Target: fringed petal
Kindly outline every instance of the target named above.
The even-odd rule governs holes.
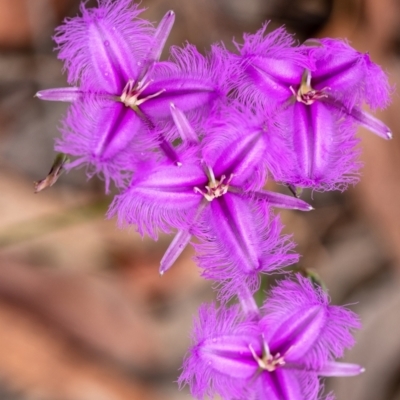
[[[273,109],[287,100],[291,95],[290,86],[295,86],[299,84],[302,72],[306,68],[312,68],[313,63],[306,52],[303,47],[294,47],[295,42],[293,36],[288,33],[283,27],[266,34],[268,24],[266,24],[254,35],[244,34],[244,45],[237,45],[238,49],[242,55],[238,58],[234,58],[233,62],[239,64],[241,69],[241,76],[236,81],[239,97],[246,102],[248,101],[261,103],[266,109]]]
[[[317,182],[323,177],[330,166],[328,154],[335,135],[335,124],[330,113],[327,109],[317,102],[309,106],[299,103],[294,104],[294,116],[293,114],[294,129],[293,136],[294,148],[297,158],[297,167],[300,174],[306,180]]]
[[[110,209],[109,215],[117,214],[119,225],[136,224],[140,234],[148,234],[153,238],[157,238],[157,231],[161,230],[168,233],[173,228],[188,230],[191,226],[203,199],[202,195],[194,191],[194,187],[202,187],[208,183],[204,172],[200,166],[188,164],[181,168],[170,164],[168,165],[160,165],[148,173],[136,174],[128,190],[114,199]]]
[[[228,300],[231,296],[240,292],[242,285],[247,285],[252,293],[259,288],[260,273],[268,273],[280,270],[298,260],[298,255],[290,252],[294,246],[287,236],[280,236],[281,226],[278,218],[270,219],[268,210],[265,205],[261,205],[247,198],[243,198],[236,194],[228,193],[217,199],[213,200],[208,210],[202,214],[205,233],[205,238],[203,242],[195,245],[198,254],[196,260],[206,278],[218,281],[221,285],[220,297],[224,300]]]
[[[265,112],[260,111],[260,115],[255,115],[249,110],[236,103],[229,107],[223,108],[219,116],[210,118],[205,126],[205,135],[203,141],[203,157],[208,165],[212,165],[217,176],[223,174],[228,177],[233,173],[232,185],[240,186],[243,190],[252,190],[261,188],[265,183],[269,171],[275,180],[282,180],[284,176],[291,175],[286,173],[291,161],[291,153],[289,149],[288,142],[277,128],[274,129],[274,119],[268,117],[266,121]]]
[[[302,359],[310,350],[314,345],[326,323],[326,311],[324,306],[319,304],[315,305],[310,304],[305,307],[299,308],[298,313],[287,314],[286,320],[282,320],[279,328],[270,330],[265,338],[269,345],[272,354],[280,353],[281,355],[285,355],[285,361],[289,363]]]
[[[235,379],[248,379],[255,375],[257,371],[257,365],[249,348],[249,343],[255,339],[244,335],[235,335],[233,331],[232,334],[228,334],[223,336],[209,338],[203,341],[199,352],[203,362],[210,363],[210,367],[219,373],[226,374]],[[256,341],[253,345],[254,346],[260,347]]]
[[[152,118],[165,118],[170,117],[170,103],[174,103],[174,105],[185,113],[190,112],[187,116],[191,123],[195,122],[195,126],[203,122],[202,118],[225,101],[232,82],[228,79],[230,68],[228,63],[225,59],[221,48],[214,46],[211,51],[206,57],[200,54],[193,45],[189,45],[181,49],[174,47],[171,51],[174,63],[164,64],[166,68],[158,68],[148,77],[153,81],[143,92],[143,99],[157,93],[156,97],[146,100],[140,107],[143,113]]]
[[[271,109],[275,108],[286,101],[292,94],[290,87],[296,87],[299,83],[304,68],[294,65],[290,59],[282,60],[277,60],[256,56],[251,56],[246,61],[247,63],[244,72],[245,76],[249,82],[244,81],[241,85],[248,85],[241,88],[240,97],[248,97],[253,96],[255,101],[266,105]]]
[[[283,26],[269,33],[266,32],[268,27],[269,22],[265,23],[261,29],[254,34],[243,34],[244,43],[240,44],[235,43],[238,50],[242,56],[248,56],[256,54],[275,59],[291,59],[296,64],[310,68],[311,65],[307,55],[302,47],[295,47],[296,43],[294,36],[287,32]],[[280,72],[284,74],[285,70]]]
[[[181,74],[181,77],[170,77],[155,79],[142,94],[143,98],[150,97],[154,94],[161,93],[145,102],[140,106],[141,111],[145,114],[154,119],[161,118],[165,118],[170,116],[170,111],[169,104],[173,103],[184,112],[207,106],[212,103],[217,97],[214,87],[201,79],[196,77],[183,77]]]
[[[214,148],[214,154],[206,153],[207,150],[212,150],[211,146],[203,151],[206,160],[210,159],[210,164],[214,165],[213,169],[215,176],[219,176],[223,175],[230,179],[231,178],[230,184],[234,187],[240,187],[245,189],[262,187],[265,183],[267,172],[267,164],[264,156],[267,150],[266,144],[263,138],[263,133],[259,131],[255,131],[239,136],[232,132],[230,144],[222,145],[223,136],[216,140]]]
[[[369,55],[358,52],[345,42],[337,39],[319,39],[320,43],[324,46],[319,49],[318,56],[316,63],[316,69],[312,73],[312,84],[314,88],[320,90],[328,86],[334,97],[342,100],[350,110],[355,105],[361,106],[364,101],[373,109],[386,107],[390,100],[389,96],[390,92],[390,88],[387,77],[380,67],[371,61]]]
[[[192,346],[183,364],[183,371],[178,381],[180,385],[188,384],[194,397],[202,399],[206,396],[212,398],[217,394],[226,399],[238,399],[247,398],[252,389],[252,377],[257,369],[257,365],[251,357],[249,349],[249,344],[258,349],[259,345],[259,333],[257,325],[253,321],[243,322],[239,307],[223,308],[217,310],[214,304],[202,306],[199,311],[198,321],[196,321],[192,335]]]
[[[261,188],[265,183],[267,174],[268,160],[265,156],[268,150],[263,132],[245,124],[244,117],[235,117],[232,109],[232,118],[216,124],[207,129],[207,133],[203,147],[203,157],[207,165],[211,165],[216,177],[226,176],[230,181],[230,185],[246,190]]]
[[[293,143],[292,148],[295,165],[295,172],[294,177],[286,182],[295,186],[308,187],[317,190],[331,190],[335,189],[344,190],[350,184],[358,182],[358,171],[361,165],[357,160],[360,151],[355,147],[359,140],[355,138],[354,128],[346,121],[340,121],[340,114],[332,107],[319,101],[309,105],[297,102],[280,117],[291,121],[293,129],[292,136]]]
[[[84,2],[80,9],[83,16],[66,19],[64,24],[57,28],[55,38],[59,51],[59,58],[65,62],[65,67],[68,72],[68,81],[71,85],[80,82],[80,86],[90,90],[103,91],[116,95],[120,94],[128,80],[136,78],[138,73],[137,61],[147,53],[152,44],[154,30],[148,22],[137,18],[142,11],[137,5],[132,4],[131,0],[98,0],[98,7],[87,9]]]
[[[318,394],[319,386],[318,378],[315,373],[306,373],[302,371],[297,371],[284,368],[279,368],[271,373],[265,372],[263,373],[260,378],[257,385],[257,399],[262,400],[317,400],[316,391]]]
[[[318,370],[335,357],[341,357],[345,348],[349,348],[355,343],[351,331],[359,326],[359,321],[355,314],[344,308],[336,306],[330,306],[327,294],[320,288],[314,287],[311,281],[296,274],[297,280],[284,280],[271,290],[269,298],[262,309],[265,314],[260,323],[266,340],[272,351],[280,351],[283,346],[287,352],[285,358],[289,364],[293,362],[309,369]],[[315,315],[313,321],[307,329],[305,320]],[[298,324],[303,324],[303,335],[295,329]],[[297,341],[297,334],[302,337]]]
[[[105,100],[95,100],[88,99],[84,101],[74,102],[63,122],[61,139],[56,142],[56,150],[78,158],[75,162],[68,164],[67,169],[80,164],[89,164],[89,176],[98,173],[104,175],[107,188],[110,180],[114,181],[119,187],[125,184],[126,171],[131,169],[135,157],[142,157],[142,153],[149,150],[154,144],[150,137],[146,138],[140,132],[143,127],[140,120],[133,111],[126,108],[123,104]]]

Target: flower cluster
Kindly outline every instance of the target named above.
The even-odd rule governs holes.
[[[189,44],[182,48],[172,47],[168,62],[159,59],[176,17],[169,11],[156,27],[138,17],[141,11],[131,0],[99,0],[96,8],[81,7],[81,15],[67,20],[57,29],[55,37],[60,58],[64,63],[70,87],[44,90],[37,93],[39,99],[72,103],[61,126],[61,138],[56,141],[56,150],[72,157],[72,161],[57,167],[57,173],[40,184],[40,188],[53,184],[61,169],[86,165],[88,177],[97,174],[104,179],[107,192],[112,182],[120,191],[109,209],[109,216],[117,216],[120,225],[133,224],[142,235],[147,234],[156,239],[159,232],[175,232],[175,237],[161,261],[160,274],[168,270],[194,237],[197,262],[204,276],[217,282],[222,308],[202,307],[194,335],[194,346],[185,363],[180,383],[188,382],[195,397],[218,394],[227,399],[318,399],[321,393],[319,376],[358,374],[361,367],[334,362],[353,341],[349,331],[359,325],[351,311],[329,305],[326,294],[302,277],[284,280],[270,292],[261,310],[254,304],[253,293],[259,289],[260,275],[280,271],[299,260],[290,237],[281,234],[282,224],[273,207],[309,211],[313,208],[297,196],[302,188],[317,190],[345,189],[358,181],[359,169],[356,130],[361,125],[388,140],[391,136],[390,129],[361,108],[366,104],[373,109],[386,106],[389,101],[389,87],[385,73],[365,54],[359,53],[343,41],[331,39],[310,40],[300,45],[282,28],[267,34],[267,24],[254,35],[246,35],[234,54],[216,43],[205,57]],[[264,186],[268,177],[290,189],[295,196],[266,191]],[[236,295],[242,306],[229,308],[224,304]]]

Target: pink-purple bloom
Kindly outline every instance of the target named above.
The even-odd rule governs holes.
[[[84,2],[80,8],[82,15],[68,19],[56,31],[55,40],[58,46],[59,58],[64,61],[69,83],[76,86],[66,88],[43,90],[36,95],[41,99],[73,102],[63,123],[62,130],[62,139],[57,140],[56,149],[78,158],[69,164],[68,168],[87,162],[91,167],[90,174],[101,172],[104,176],[107,188],[111,179],[122,185],[124,165],[130,157],[126,150],[132,151],[130,144],[138,128],[138,121],[130,116],[131,111],[119,100],[129,80],[138,77],[140,64],[150,48],[156,45],[153,39],[155,31],[151,24],[137,17],[143,11],[128,0],[116,2],[109,0],[99,0],[98,7],[87,9]]]
[[[281,28],[266,35],[265,27],[254,35],[245,35],[243,45],[238,47],[240,55],[233,58],[241,67],[242,72],[237,84],[238,96],[248,104],[276,114],[283,134],[292,153],[292,163],[288,168],[284,182],[292,186],[309,187],[319,190],[345,189],[349,184],[358,182],[358,171],[361,165],[358,161],[359,152],[356,147],[358,141],[355,136],[356,125],[362,125],[385,139],[391,138],[390,130],[381,122],[360,108],[365,103],[374,109],[387,106],[389,99],[389,88],[387,77],[379,67],[371,61],[368,54],[359,53],[343,41],[332,39],[313,40],[300,47],[293,47],[293,38]]]
[[[196,147],[190,148],[180,156],[180,168],[168,162],[158,163],[153,168],[136,174],[128,189],[121,195],[116,197],[111,207],[111,214],[117,213],[121,224],[135,224],[141,234],[147,233],[156,239],[158,230],[166,232],[176,229],[178,233],[162,260],[160,269],[161,273],[169,269],[193,235],[200,239],[200,243],[195,245],[198,255],[197,260],[206,277],[224,282],[223,296],[229,297],[238,290],[238,285],[247,285],[253,292],[258,287],[259,273],[276,271],[297,261],[298,256],[292,253],[293,245],[288,237],[280,236],[282,226],[278,218],[271,216],[270,206],[308,211],[313,208],[300,199],[271,192],[262,189],[266,176],[268,160],[265,156],[270,142],[262,130],[249,128],[243,119],[237,118],[236,122],[242,121],[240,126],[220,124],[217,119],[214,127],[207,132],[200,154]],[[181,114],[180,130],[191,129],[184,136],[193,136],[193,130]]]
[[[314,287],[309,280],[298,275],[296,280],[283,280],[271,291],[261,310],[261,315],[259,319],[250,318],[242,313],[239,307],[222,307],[218,310],[212,305],[202,307],[192,336],[193,344],[186,359],[179,382],[190,386],[192,395],[200,399],[219,395],[225,400],[233,399],[237,400],[250,398],[272,400],[316,400],[322,398],[320,376],[354,376],[364,371],[359,365],[337,362],[336,359],[342,357],[345,349],[353,346],[354,340],[351,331],[359,326],[359,321],[355,314],[345,308],[329,305],[328,295],[319,288]]]
[[[174,103],[195,122],[211,112],[218,101],[224,102],[229,83],[224,77],[229,70],[221,49],[215,45],[208,57],[202,56],[191,44],[181,49],[175,48],[171,50],[172,58],[170,62],[159,62],[159,58],[175,18],[173,12],[168,12],[155,30],[148,22],[137,18],[141,10],[129,0],[118,1],[100,0],[97,8],[87,9],[83,3],[81,7],[82,16],[69,19],[57,31],[55,39],[59,47],[59,58],[63,60],[68,74],[68,80],[72,87],[40,91],[37,95],[41,99],[73,102],[62,125],[62,138],[57,141],[56,150],[77,157],[67,166],[71,168],[83,164],[91,165],[90,174],[103,173],[107,187],[111,179],[122,187],[128,171],[135,170],[135,161],[152,156],[152,149],[159,146],[168,157],[174,159],[174,148],[160,133],[159,124],[164,127],[166,119],[171,121],[170,104]]]

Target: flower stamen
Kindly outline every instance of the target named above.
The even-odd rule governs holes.
[[[262,356],[260,358],[250,343],[249,348],[253,357],[257,363],[260,371],[266,371],[271,372],[275,371],[279,367],[285,365],[284,356],[281,356],[279,352],[274,355],[271,354],[267,343],[263,340]]]
[[[122,94],[119,99],[126,107],[129,107],[135,110],[139,106],[148,100],[158,96],[164,92],[165,92],[165,88],[159,91],[144,98],[139,99],[139,97],[143,92],[153,81],[152,79],[148,80],[141,80],[136,83],[136,85],[134,79],[130,79],[125,86]]]
[[[207,186],[205,186],[206,192],[202,191],[199,187],[194,187],[194,192],[202,194],[206,199],[207,201],[211,201],[226,194],[229,188],[229,185],[235,174],[231,174],[228,180],[224,183],[226,176],[224,175],[221,176],[220,180],[216,180],[213,172],[211,168],[207,167],[207,174],[209,178],[209,182]]]
[[[301,102],[307,105],[311,105],[317,100],[328,97],[326,91],[331,89],[328,87],[326,87],[321,90],[316,90],[311,87],[311,73],[309,69],[305,69],[303,73],[300,86],[297,93],[291,85],[290,89],[298,102]]]

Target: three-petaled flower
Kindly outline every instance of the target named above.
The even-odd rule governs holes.
[[[204,276],[224,283],[222,295],[230,298],[244,283],[253,291],[258,287],[259,273],[275,271],[297,261],[298,256],[291,252],[293,245],[287,236],[280,236],[281,224],[278,217],[271,217],[271,206],[309,211],[313,208],[300,199],[263,190],[268,161],[264,156],[270,143],[263,131],[249,128],[243,121],[241,126],[224,127],[224,133],[219,123],[208,132],[199,155],[197,148],[190,148],[180,155],[182,166],[178,167],[169,163],[158,163],[154,168],[136,175],[129,187],[123,194],[116,197],[111,207],[111,214],[117,213],[120,223],[135,224],[141,234],[147,233],[155,238],[159,229],[167,233],[175,229],[179,231],[161,261],[160,273],[168,270],[194,235],[201,242],[196,244],[198,265],[204,270]],[[188,128],[190,124],[180,124]]]
[[[360,374],[363,370],[359,365],[336,362],[335,359],[342,356],[344,349],[355,344],[350,331],[359,327],[358,319],[352,312],[343,308],[329,305],[327,295],[320,289],[314,287],[308,279],[298,276],[296,280],[283,280],[273,289],[264,305],[259,319],[249,318],[237,307],[216,309],[214,305],[204,306],[200,309],[199,319],[194,328],[193,345],[184,364],[179,382],[189,384],[192,393],[197,399],[218,394],[225,399],[245,399],[252,398],[274,400],[313,400],[320,399],[321,387],[319,376],[350,376]]]
[[[309,187],[319,190],[345,189],[349,183],[356,183],[358,179],[358,171],[361,165],[357,160],[359,152],[355,147],[358,142],[355,135],[357,125],[362,125],[385,139],[391,139],[391,132],[383,123],[361,109],[364,102],[372,108],[385,107],[389,100],[389,88],[387,77],[379,67],[371,61],[368,54],[359,53],[343,41],[331,39],[312,40],[299,47],[290,47],[294,40],[281,28],[265,36],[265,27],[254,35],[245,35],[244,44],[239,48],[240,56],[234,56],[234,61],[241,65],[242,73],[237,85],[238,95],[251,106],[274,114],[292,153],[292,163],[288,165],[286,176],[283,181],[292,186]],[[286,56],[291,51],[293,56]]]
[[[115,2],[108,0],[99,0],[99,7],[87,9],[83,3],[81,7],[82,16],[69,19],[58,30],[55,38],[59,46],[59,58],[64,61],[72,87],[44,90],[37,93],[37,97],[44,100],[73,102],[63,123],[61,139],[57,141],[56,150],[77,157],[65,167],[70,168],[84,164],[91,166],[90,174],[100,173],[104,176],[107,188],[111,180],[121,187],[125,182],[124,178],[137,168],[136,162],[152,156],[156,147],[161,148],[166,156],[176,162],[173,146],[160,133],[159,123],[164,130],[167,119],[172,126],[170,103],[174,104],[195,122],[212,111],[218,101],[224,102],[229,83],[224,77],[230,69],[224,61],[223,50],[215,45],[208,57],[203,57],[191,44],[181,49],[175,48],[171,50],[173,61],[158,62],[175,18],[172,10],[166,14],[156,29],[137,17],[141,10],[129,0]]]

